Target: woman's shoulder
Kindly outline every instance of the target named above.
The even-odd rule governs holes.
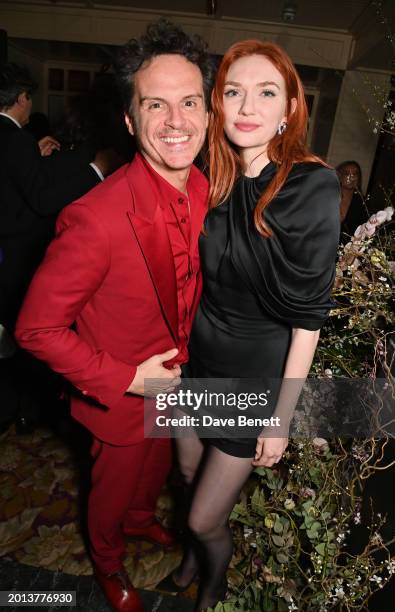
[[[303,162],[294,164],[286,180],[283,193],[284,197],[288,196],[304,205],[303,209],[310,201],[314,201],[316,207],[320,202],[322,207],[325,207],[329,200],[336,202],[338,204],[340,197],[340,184],[336,170],[316,162]]]
[[[340,187],[336,171],[317,162],[303,162],[294,164],[282,189],[273,203],[273,207],[268,206],[268,216],[273,215],[281,227],[287,231],[290,227],[316,225],[323,221],[327,221],[329,217],[333,217],[334,224],[338,223],[340,195]]]
[[[307,183],[320,181],[325,182],[339,186],[339,180],[335,169],[326,166],[318,162],[311,161],[294,163],[291,169],[287,180],[299,179]]]

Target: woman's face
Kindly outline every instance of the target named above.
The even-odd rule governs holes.
[[[259,55],[253,55],[237,59],[230,67],[226,77],[223,97],[224,113],[225,120],[224,129],[229,140],[239,148],[241,153],[249,151],[258,154],[266,150],[268,144],[277,132],[279,125],[286,120],[287,97],[284,79],[281,74],[265,56]]]
[[[359,172],[358,167],[353,164],[349,164],[341,168],[338,172],[340,179],[341,185],[344,189],[348,189],[353,190],[357,189],[359,182]]]

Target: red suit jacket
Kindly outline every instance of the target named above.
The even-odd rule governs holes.
[[[104,182],[62,211],[57,222],[57,234],[31,284],[17,322],[16,335],[20,345],[67,378],[77,390],[72,399],[72,415],[101,440],[117,445],[133,444],[144,439],[143,398],[125,393],[134,377],[137,365],[153,355],[178,346],[178,316],[176,279],[172,252],[164,217],[146,165],[138,153],[132,163],[121,168]],[[193,166],[190,174],[197,196],[194,200],[197,205],[191,208],[191,239],[196,245],[206,211],[208,180]],[[200,272],[191,314],[196,310],[201,290]]]

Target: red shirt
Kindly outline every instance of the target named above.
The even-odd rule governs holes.
[[[199,231],[193,231],[195,222],[194,213],[198,206],[198,197],[200,201],[204,193],[204,203],[207,204],[208,190],[208,181],[196,167],[192,165],[187,182],[187,195],[181,192],[160,176],[142,156],[154,184],[159,194],[159,203],[163,211],[175,265],[177,289],[178,317],[178,346],[179,352],[174,362],[181,364],[188,361],[188,351],[187,347],[192,326],[191,311],[194,296],[197,289],[197,277],[200,267],[199,260],[198,241]],[[201,190],[203,182],[205,189]]]

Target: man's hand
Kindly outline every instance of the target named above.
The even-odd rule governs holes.
[[[38,145],[40,149],[41,156],[48,156],[52,154],[54,150],[60,150],[60,144],[57,140],[50,136],[47,136],[38,141]]]
[[[164,368],[163,363],[172,359],[178,354],[178,349],[173,348],[162,354],[155,355],[140,364],[137,368],[136,374],[131,384],[126,392],[144,396],[153,397],[158,393],[169,392],[173,391],[176,386],[180,384],[181,369],[179,365],[175,365],[172,369]],[[148,382],[144,384],[144,379],[155,379]]]
[[[262,437],[261,436],[257,438],[255,457],[251,464],[255,467],[272,467],[274,464],[279,462],[288,444],[288,438]]]

